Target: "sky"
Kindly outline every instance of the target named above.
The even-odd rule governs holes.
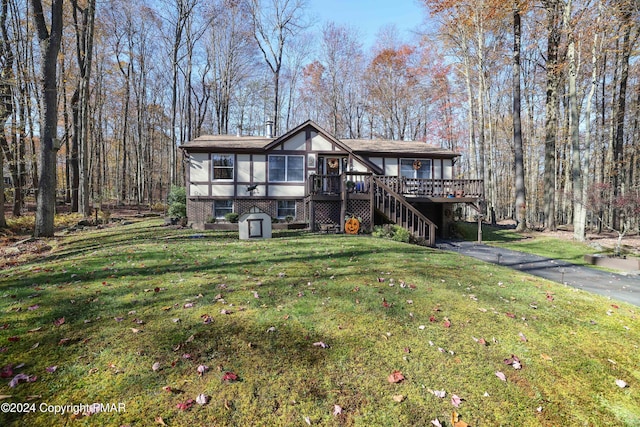
[[[394,24],[400,32],[400,40],[411,40],[411,30],[415,30],[422,22],[425,14],[424,9],[420,4],[420,0],[307,0],[308,14],[316,17],[317,21],[316,25],[318,29],[322,28],[323,23],[331,21],[341,25],[348,25],[356,28],[362,36],[363,48],[367,49],[374,45],[376,35],[380,29],[390,24]]]

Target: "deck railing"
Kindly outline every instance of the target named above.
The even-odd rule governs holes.
[[[359,172],[347,172],[342,175],[311,175],[308,181],[308,194],[317,195],[340,195],[344,189],[350,193],[368,194],[371,190],[371,178],[372,174]]]
[[[389,176],[379,176],[378,178],[396,193],[408,196],[447,198],[463,197],[468,198],[483,198],[483,180],[437,179],[432,179],[412,178]]]

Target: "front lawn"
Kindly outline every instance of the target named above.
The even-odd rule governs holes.
[[[153,220],[56,238],[42,258],[0,271],[0,398],[0,403],[34,403],[35,413],[0,413],[0,426],[103,425],[166,426],[431,426],[434,419],[444,426],[453,426],[452,413],[459,415],[458,425],[487,426],[640,426],[640,324],[638,308],[450,253],[371,237],[274,232],[277,238],[263,241],[239,241],[236,233],[170,229]],[[46,409],[97,402],[107,405],[102,413],[53,414]]]

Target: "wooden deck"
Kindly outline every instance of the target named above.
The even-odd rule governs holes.
[[[483,197],[483,180],[459,180],[419,179],[390,176],[375,176],[392,191],[403,196],[408,199],[423,199],[415,201],[431,201],[439,203],[450,203],[473,202]],[[311,175],[308,181],[308,189],[307,194],[317,200],[325,200],[340,199],[345,191],[350,197],[359,196],[370,197],[373,175],[365,173],[348,172],[341,175]]]
[[[414,179],[392,176],[377,176],[370,173],[349,172],[339,175],[311,175],[308,180],[307,199],[310,203],[311,222],[315,224],[314,202],[335,202],[341,204],[340,223],[344,224],[348,201],[358,200],[367,201],[371,218],[374,210],[391,221],[407,229],[415,239],[431,246],[435,245],[436,225],[413,205],[419,203],[436,203],[441,204],[464,203],[475,203],[482,198],[483,185],[481,180],[452,180]]]

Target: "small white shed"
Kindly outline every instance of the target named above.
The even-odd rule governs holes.
[[[255,238],[260,239],[272,238],[272,221],[270,216],[256,207],[252,207],[249,211],[239,217],[239,238],[242,240],[246,240]]]

